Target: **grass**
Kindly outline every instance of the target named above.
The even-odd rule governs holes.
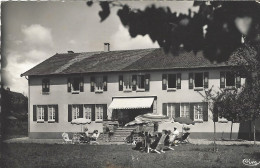
[[[259,148],[247,145],[239,146],[238,145],[232,146],[218,146],[218,152],[212,152],[213,146],[209,145],[195,145],[189,144],[176,146],[174,151],[166,151],[166,153],[161,155],[154,153],[147,154],[138,151],[132,150],[132,146],[124,145],[74,145],[66,144],[68,145],[56,144],[49,145],[43,144],[4,144],[2,147],[2,168],[8,167],[12,168],[21,167],[78,167],[93,168],[91,167],[118,168],[138,168],[147,167],[151,168],[170,167],[243,167],[242,160],[246,158],[253,160],[260,161],[260,150]]]

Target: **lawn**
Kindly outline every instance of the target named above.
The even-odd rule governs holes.
[[[214,153],[212,152],[213,146],[209,145],[193,145],[191,144],[175,146],[175,151],[168,151],[164,154],[160,154],[152,153],[148,154],[137,151],[131,149],[133,146],[125,145],[70,145],[54,144],[50,145],[36,144],[4,144],[2,147],[2,168],[8,167],[12,168],[19,167],[65,167],[80,167],[89,168],[94,167],[117,168],[125,167],[129,168],[131,167],[138,168],[147,167],[151,168],[172,167],[243,167],[242,160],[246,158],[253,160],[260,161],[260,149],[252,146],[218,146],[218,152]]]

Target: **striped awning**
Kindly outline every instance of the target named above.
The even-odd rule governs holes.
[[[111,109],[138,109],[147,108],[151,108],[152,104],[154,100],[154,98],[148,97],[146,98],[114,98],[112,102],[109,107]]]

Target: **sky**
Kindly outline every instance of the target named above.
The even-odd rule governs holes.
[[[157,43],[153,43],[148,36],[138,36],[135,38],[131,38],[127,28],[123,27],[119,18],[116,13],[119,8],[115,7],[111,9],[111,14],[105,21],[101,22],[98,13],[101,8],[97,2],[90,7],[86,6],[86,2],[6,2],[1,4],[2,20],[2,59],[6,60],[2,65],[2,80],[7,88],[8,86],[13,91],[19,92],[27,95],[28,91],[28,80],[24,77],[20,77],[20,75],[43,61],[57,53],[65,53],[70,50],[77,52],[100,51],[104,49],[104,42],[110,42],[110,50],[122,50],[148,48],[156,48],[160,47]],[[188,9],[192,7],[193,2],[189,1],[183,2],[178,1],[172,2],[148,2],[141,1],[129,2],[125,1],[122,3],[126,3],[132,8],[142,9],[153,4],[157,6],[170,7],[172,12],[184,13],[188,13]],[[192,10],[195,11],[194,7]]]

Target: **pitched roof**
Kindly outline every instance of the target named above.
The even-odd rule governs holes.
[[[61,54],[56,54],[48,59],[37,65],[20,76],[24,76],[39,75],[62,74],[87,73],[98,72],[116,72],[120,71],[155,70],[189,68],[221,67],[231,65],[227,62],[215,64],[204,58],[202,51],[195,54],[192,52],[181,51],[178,56],[174,56],[168,55],[160,48],[154,48],[152,49],[125,50],[118,51],[102,52],[71,53]]]

